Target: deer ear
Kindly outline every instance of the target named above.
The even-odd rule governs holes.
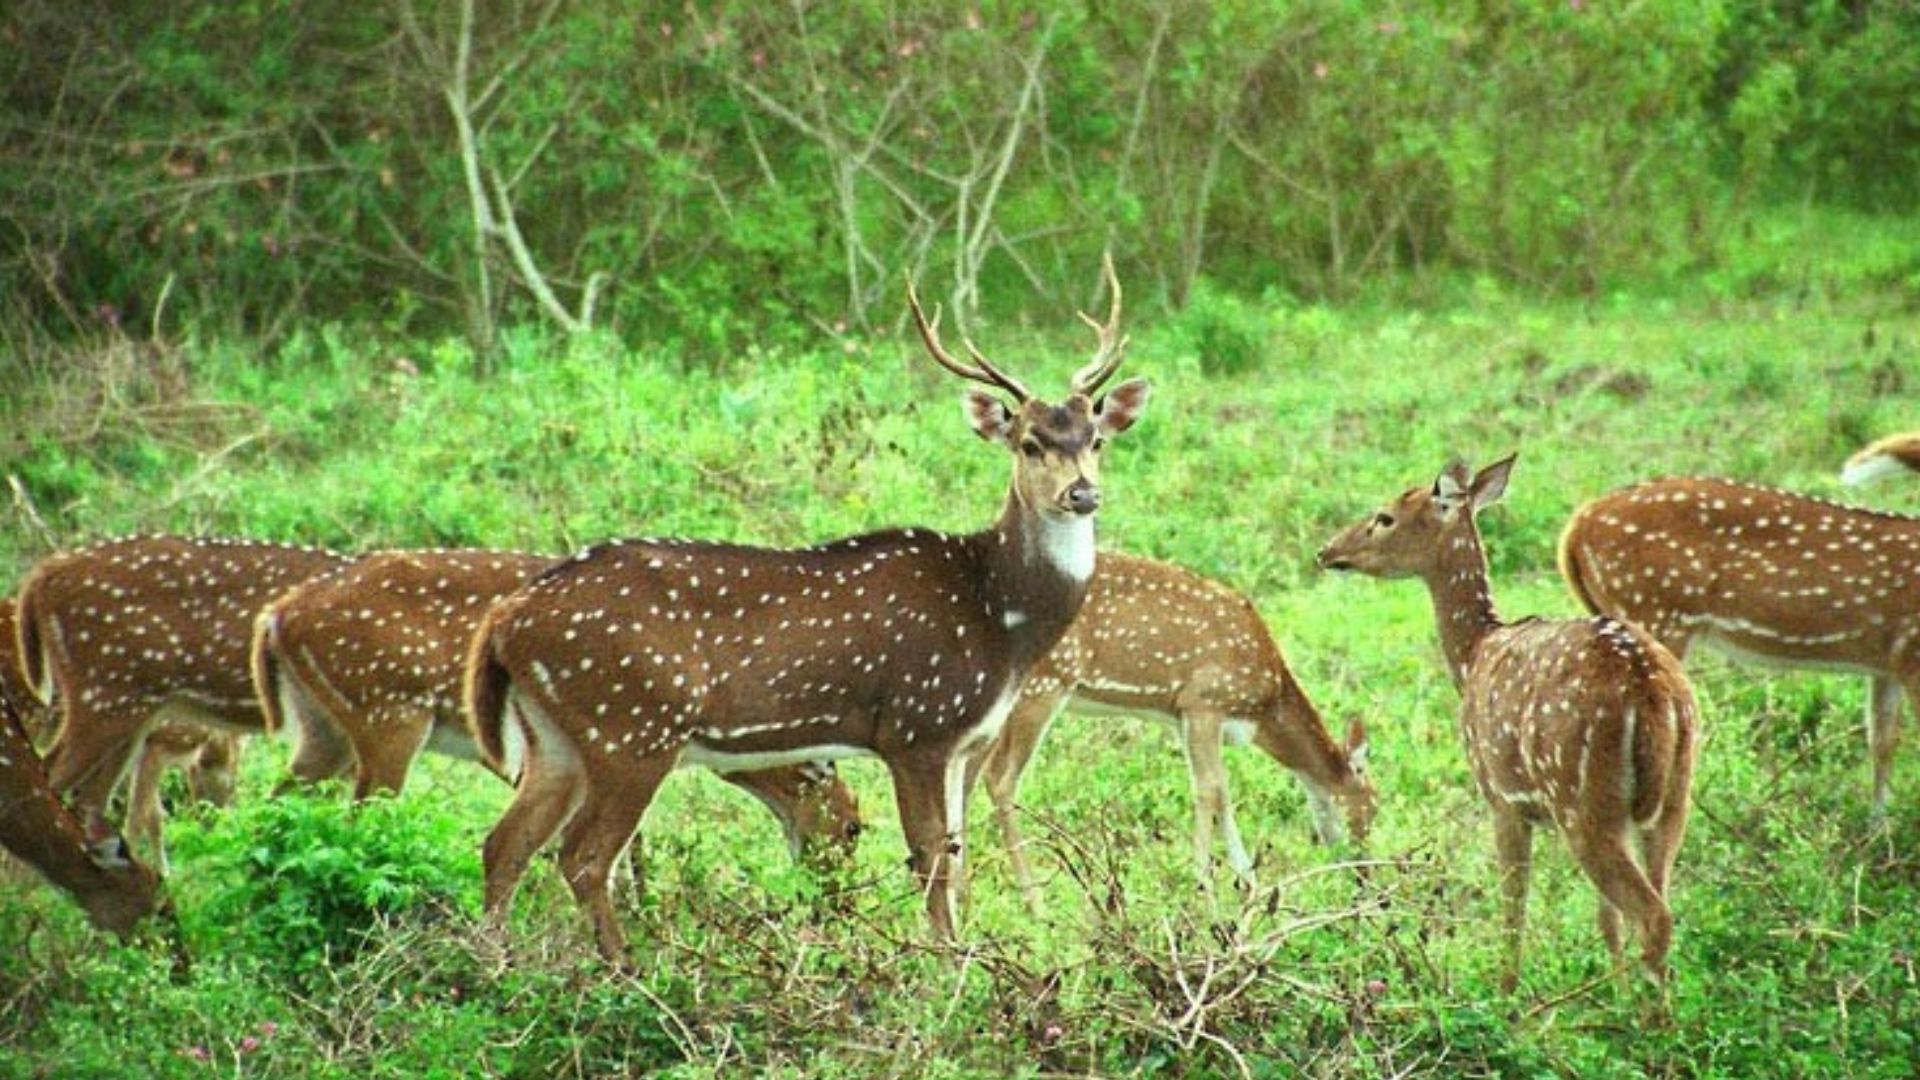
[[[1471,485],[1473,507],[1477,511],[1495,503],[1504,495],[1511,470],[1517,456],[1516,452],[1488,466],[1473,478]]]
[[[1013,414],[999,399],[990,394],[975,390],[967,390],[963,402],[969,424],[980,437],[990,442],[1011,445]]]
[[[1369,752],[1369,741],[1362,721],[1356,716],[1350,718],[1346,741],[1349,767],[1353,772],[1361,773],[1366,771]]]
[[[90,841],[86,846],[86,853],[90,861],[103,870],[124,870],[132,865],[131,853],[124,838],[116,833],[101,839]]]
[[[1096,423],[1102,434],[1113,435],[1125,431],[1135,423],[1144,409],[1150,395],[1150,385],[1145,378],[1134,378],[1120,384],[1101,397],[1094,407]]]
[[[1432,499],[1443,516],[1450,517],[1467,502],[1473,476],[1464,461],[1456,458],[1437,477],[1432,488]]]

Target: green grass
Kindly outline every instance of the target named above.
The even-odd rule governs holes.
[[[285,753],[254,748],[235,810],[176,821],[173,888],[195,964],[177,974],[161,945],[100,940],[47,888],[9,887],[0,906],[0,1075],[706,1075],[921,1076],[1154,1073],[1361,1076],[1908,1076],[1920,1067],[1920,787],[1911,753],[1897,762],[1892,832],[1869,832],[1860,679],[1755,673],[1704,657],[1693,664],[1708,733],[1672,901],[1678,923],[1670,1017],[1608,983],[1589,889],[1556,841],[1542,835],[1522,987],[1500,994],[1490,827],[1467,778],[1426,599],[1418,586],[1319,576],[1311,553],[1337,529],[1460,454],[1478,462],[1520,450],[1510,497],[1483,522],[1504,612],[1573,614],[1551,565],[1557,529],[1577,502],[1648,475],[1703,470],[1835,495],[1838,463],[1867,438],[1913,426],[1920,375],[1920,229],[1814,217],[1692,277],[1638,294],[1542,304],[1465,282],[1424,307],[1260,307],[1212,299],[1199,312],[1136,323],[1129,370],[1155,380],[1147,418],[1108,454],[1103,544],[1176,561],[1244,589],[1262,608],[1301,680],[1329,717],[1364,716],[1383,802],[1365,887],[1313,846],[1299,789],[1268,762],[1240,752],[1227,762],[1261,887],[1197,889],[1188,864],[1186,775],[1172,733],[1152,724],[1067,718],[1048,740],[1024,786],[1048,909],[1037,922],[1021,908],[981,799],[974,805],[972,910],[961,951],[927,947],[884,772],[872,761],[847,766],[872,825],[848,874],[826,881],[792,867],[766,814],[711,776],[682,773],[666,786],[643,827],[648,890],[627,912],[638,978],[615,977],[594,960],[584,923],[548,864],[537,865],[517,903],[509,948],[476,933],[477,846],[509,792],[470,765],[432,759],[400,802],[359,813],[271,803]],[[898,337],[805,354],[744,355],[721,372],[685,371],[672,357],[518,332],[498,379],[475,384],[458,344],[388,342],[352,328],[314,327],[267,357],[236,341],[185,341],[144,356],[112,344],[32,369],[2,403],[11,473],[61,541],[138,528],[230,532],[341,545],[483,544],[559,551],[609,535],[674,534],[793,544],[897,522],[972,529],[996,511],[1008,464],[963,428],[955,386]],[[982,326],[975,338],[1034,385],[1056,388],[1089,347],[1063,317],[1057,334]],[[316,961],[297,898],[342,888],[396,897],[344,953]],[[34,529],[0,533],[0,567],[18,576],[41,550]],[[1914,510],[1920,486],[1847,494]],[[336,854],[300,856],[302,836]]]

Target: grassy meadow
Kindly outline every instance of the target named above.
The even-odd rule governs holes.
[[[181,811],[170,828],[174,895],[192,964],[152,937],[122,945],[93,934],[56,892],[15,873],[0,897],[0,1076],[1044,1076],[1910,1076],[1920,1067],[1920,765],[1899,757],[1890,830],[1869,830],[1861,678],[1753,672],[1704,655],[1692,663],[1707,735],[1672,900],[1677,926],[1668,1014],[1609,980],[1590,889],[1550,834],[1539,838],[1523,981],[1501,994],[1492,830],[1467,773],[1424,589],[1315,572],[1312,554],[1333,532],[1447,462],[1520,452],[1507,502],[1482,519],[1504,614],[1570,615],[1577,609],[1552,568],[1557,530],[1579,501],[1654,474],[1707,471],[1836,497],[1838,464],[1863,442],[1920,421],[1920,226],[1812,212],[1766,218],[1719,267],[1588,299],[1538,300],[1468,276],[1407,283],[1392,297],[1332,306],[1254,302],[1202,290],[1176,315],[1140,299],[1126,371],[1155,383],[1145,419],[1107,454],[1101,545],[1176,561],[1250,594],[1330,723],[1364,717],[1382,801],[1364,882],[1313,842],[1299,786],[1252,750],[1228,754],[1240,822],[1258,859],[1256,888],[1196,881],[1189,863],[1187,773],[1170,729],[1144,721],[1063,719],[1023,788],[1047,912],[1030,919],[1014,888],[983,796],[971,805],[971,910],[957,947],[928,944],[884,770],[872,760],[844,764],[870,823],[853,866],[823,874],[793,866],[767,814],[713,777],[686,771],[668,782],[642,827],[646,887],[626,911],[637,975],[616,975],[595,958],[586,924],[547,861],[530,873],[505,942],[478,933],[479,844],[510,792],[474,766],[429,757],[403,797],[349,810],[340,791],[274,798],[287,750],[256,740],[231,811]],[[241,534],[343,547],[478,545],[562,552],[607,536],[660,534],[794,545],[891,524],[977,529],[999,509],[1009,463],[964,427],[957,386],[904,331],[738,355],[712,369],[601,337],[508,328],[495,373],[477,381],[465,345],[313,321],[271,343],[189,333],[152,344],[105,337],[25,364],[0,396],[1,470],[20,482],[0,543],[0,571],[15,581],[48,546],[138,529]],[[989,356],[1051,394],[1092,343],[1066,310],[968,328]],[[1920,510],[1920,486],[1893,482],[1846,498]]]

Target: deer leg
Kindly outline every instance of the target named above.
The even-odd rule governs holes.
[[[528,759],[514,799],[483,843],[484,892],[483,911],[490,923],[503,924],[514,894],[532,858],[575,812],[584,793],[585,779],[577,759],[568,754],[557,762],[537,753]]]
[[[1603,893],[1598,896],[1596,922],[1616,972],[1624,969],[1624,956],[1620,912]]]
[[[949,768],[951,752],[939,758],[924,756],[888,762],[895,790],[896,801],[909,850],[909,864],[922,888],[933,937],[944,942],[954,936],[950,867],[959,845],[949,832],[947,787],[950,773],[955,787],[963,783],[964,762],[955,762],[956,767]]]
[[[243,748],[242,736],[210,730],[186,772],[188,791],[193,801],[223,808],[231,805]]]
[[[1041,740],[1068,697],[1064,694],[1029,696],[1023,694],[1010,713],[1000,737],[972,764],[971,771],[982,772],[1016,884],[1030,913],[1037,918],[1041,912],[1040,892],[1026,852],[1026,843],[1018,822],[1017,796],[1022,778]]]
[[[1665,985],[1665,957],[1671,941],[1672,918],[1666,903],[1633,856],[1625,830],[1617,830],[1607,833],[1589,833],[1584,840],[1570,833],[1568,838],[1581,867],[1600,892],[1603,908],[1617,909],[1618,914],[1602,917],[1616,919],[1622,913],[1634,923],[1641,940],[1643,969],[1655,983]]]
[[[161,799],[160,784],[166,770],[173,763],[167,756],[148,746],[140,755],[134,769],[128,796],[126,837],[134,849],[150,859],[156,870],[164,877],[171,873],[164,844],[163,827],[165,812]]]
[[[1252,862],[1241,841],[1232,814],[1227,779],[1221,752],[1223,717],[1213,710],[1183,710],[1182,723],[1194,805],[1193,853],[1195,872],[1203,882],[1210,881],[1212,834],[1216,821],[1220,826],[1228,851],[1229,863],[1236,875],[1244,880],[1251,877]]]
[[[1532,827],[1523,816],[1509,808],[1495,808],[1495,839],[1500,881],[1505,958],[1501,982],[1502,991],[1511,993],[1517,985],[1522,959],[1527,897],[1529,889],[1532,857]]]
[[[354,799],[361,802],[377,794],[400,794],[411,768],[432,732],[433,718],[430,712],[417,708],[404,707],[377,711],[365,718],[365,725],[346,733],[358,762]]]
[[[587,795],[565,830],[559,856],[561,873],[594,925],[598,949],[609,964],[626,967],[626,944],[606,889],[613,866],[632,841],[638,822],[675,761],[675,754],[657,754],[616,764],[611,758],[600,762],[596,774],[589,778]]]
[[[354,750],[330,717],[316,709],[306,709],[301,712],[296,744],[289,768],[291,776],[277,784],[273,793],[280,795],[299,786],[311,786],[327,779],[345,774],[354,764]]]
[[[1685,835],[1691,808],[1691,786],[1698,744],[1688,728],[1681,729],[1685,738],[1676,747],[1661,808],[1651,824],[1641,832],[1645,872],[1655,893],[1664,900],[1667,896],[1673,866]]]
[[[1867,730],[1873,774],[1871,821],[1876,830],[1887,826],[1887,807],[1894,755],[1900,736],[1899,724],[1901,700],[1903,693],[1902,683],[1886,676],[1875,676],[1871,681]]]
[[[70,696],[63,721],[45,760],[51,788],[60,793],[71,792],[76,808],[83,811],[90,832],[106,826],[105,812],[113,792],[142,746],[157,709],[154,703],[142,702],[108,711],[91,711],[76,705]]]

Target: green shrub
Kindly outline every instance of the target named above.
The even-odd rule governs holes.
[[[347,963],[365,946],[368,935],[394,922],[432,923],[465,910],[479,876],[478,853],[467,824],[425,800],[382,798],[353,805],[331,790],[244,801],[201,834],[186,830],[176,844],[185,858],[204,855],[212,882],[197,885],[205,893],[186,915],[190,941],[210,942],[233,936],[268,969],[297,981],[313,978],[331,964]]]

